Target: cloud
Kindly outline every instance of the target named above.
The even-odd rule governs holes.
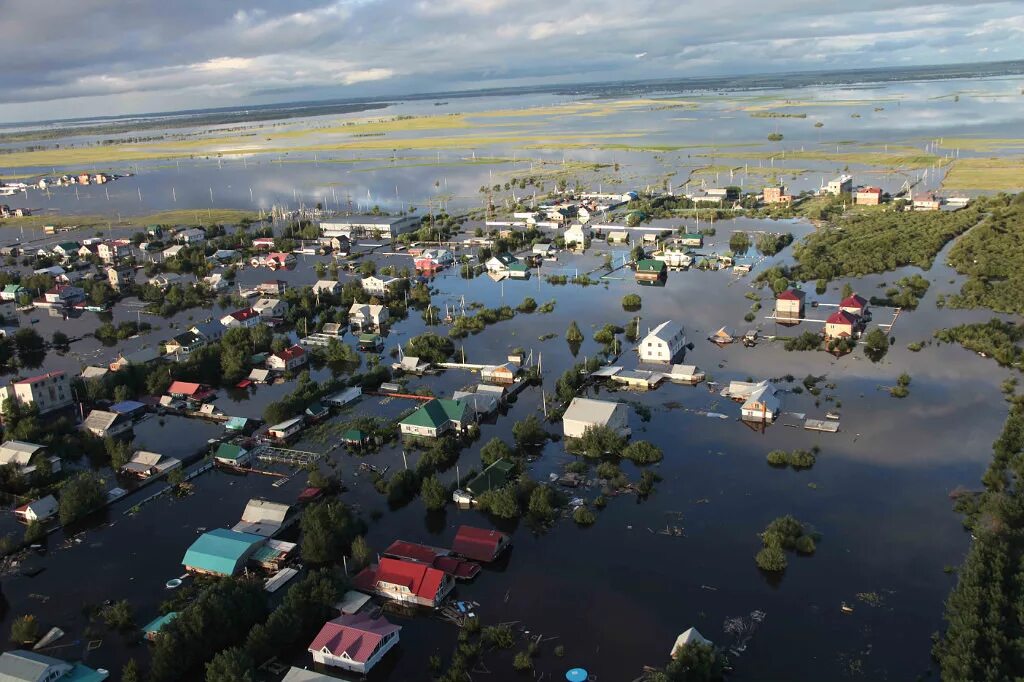
[[[80,0],[56,5],[0,0],[6,35],[0,43],[0,120],[46,118],[352,96],[396,96],[405,93],[509,85],[855,68],[872,65],[948,63],[983,58],[1024,59],[1024,20],[1017,3],[972,1],[959,4],[913,0],[865,0],[856,4],[825,5],[810,14],[805,0],[777,0],[768,13],[757,0],[726,0],[696,5],[654,0],[636,0],[628,5],[608,0],[417,0],[181,0],[159,3],[134,0]]]

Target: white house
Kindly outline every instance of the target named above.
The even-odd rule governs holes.
[[[72,682],[78,680],[87,680],[91,682],[100,682],[109,678],[109,673],[103,669],[92,669],[80,663],[70,663],[60,659],[49,657],[34,651],[22,650],[4,652],[0,657],[0,680],[14,682]]]
[[[563,426],[565,438],[579,438],[583,436],[587,428],[598,426],[606,426],[615,430],[623,435],[628,435],[630,431],[628,424],[628,406],[623,403],[577,397],[573,399],[563,415]]]
[[[190,228],[181,231],[175,235],[175,238],[185,244],[194,244],[205,241],[206,237],[206,234],[204,230],[197,228]]]
[[[495,273],[501,273],[508,272],[510,266],[518,262],[518,259],[510,253],[505,252],[494,255],[485,262],[485,267],[488,272]]]
[[[776,394],[776,387],[766,380],[758,383],[754,389],[749,395],[741,407],[741,418],[747,421],[772,422],[777,417],[782,405]]]
[[[8,386],[0,387],[0,411],[5,400],[12,399],[25,406],[35,406],[40,414],[63,408],[72,404],[74,399],[71,391],[69,375],[62,371],[53,371],[45,374],[14,381]]]
[[[359,674],[366,674],[398,643],[401,626],[392,624],[384,618],[374,618],[367,613],[362,614],[343,615],[326,623],[308,648],[316,663],[339,668]]]
[[[309,359],[304,349],[297,344],[269,356],[267,360],[267,364],[268,368],[280,371],[291,371],[306,364]]]
[[[565,230],[563,237],[567,245],[575,243],[579,248],[583,248],[590,237],[590,228],[582,224],[574,224]]]
[[[355,329],[379,329],[389,318],[389,311],[387,307],[382,305],[353,303],[350,308],[349,317],[350,325]]]
[[[354,236],[365,236],[373,238],[390,239],[416,229],[420,223],[420,218],[415,216],[353,216],[320,223],[321,236],[329,238],[344,236],[350,238]]]
[[[49,455],[46,446],[22,441],[10,440],[0,443],[0,465],[13,465],[21,475],[27,477],[34,475],[39,465],[44,459],[49,462],[51,471],[55,473],[61,471],[61,461],[59,457]]]
[[[671,363],[682,351],[687,341],[682,325],[670,320],[662,323],[650,331],[641,341],[638,347],[639,359],[643,362]]]
[[[53,495],[48,495],[42,498],[18,507],[14,510],[15,516],[26,522],[40,521],[45,521],[55,516],[58,512],[58,503]]]
[[[252,309],[257,312],[260,317],[264,319],[279,318],[287,314],[288,308],[288,303],[279,299],[273,298],[260,298],[252,305]]]
[[[362,279],[361,284],[364,291],[371,296],[387,296],[390,292],[390,286],[394,283],[398,282],[402,278],[392,277],[379,277],[375,275],[371,275]]]
[[[313,285],[312,290],[314,294],[326,294],[333,295],[337,294],[340,289],[340,282],[333,280],[319,280]]]

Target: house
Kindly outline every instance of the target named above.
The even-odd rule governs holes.
[[[125,465],[121,467],[121,473],[128,474],[144,479],[162,475],[173,469],[180,467],[182,464],[181,460],[149,451],[137,450]]]
[[[19,305],[25,303],[31,299],[31,293],[24,287],[18,284],[6,284],[0,292],[0,300],[14,302]]]
[[[508,252],[504,252],[493,256],[485,262],[485,267],[488,272],[493,273],[504,273],[508,272],[509,266],[518,262],[517,258]]]
[[[33,476],[42,462],[47,462],[52,473],[61,472],[61,461],[59,457],[49,455],[46,446],[17,440],[9,440],[0,444],[0,465],[12,465],[20,475],[27,478]]]
[[[741,418],[746,421],[769,422],[774,421],[780,410],[781,404],[777,396],[775,386],[767,381],[761,381],[749,395],[741,407]]]
[[[214,292],[219,292],[227,290],[230,284],[220,272],[203,277],[202,282]]]
[[[74,398],[71,390],[69,377],[64,371],[54,371],[48,373],[14,381],[8,386],[0,387],[0,411],[8,398],[24,406],[35,406],[40,415],[72,405]]]
[[[463,403],[471,416],[475,419],[479,419],[480,416],[492,414],[498,410],[500,400],[500,396],[484,392],[458,391],[454,391],[452,395],[452,399]]]
[[[675,659],[678,658],[683,648],[691,644],[707,646],[711,646],[712,642],[704,637],[696,628],[690,627],[678,636],[674,643],[670,653],[671,658]]]
[[[177,245],[166,248],[162,252],[163,258],[166,259],[177,257],[180,253],[185,247],[182,245]]]
[[[793,196],[787,192],[785,185],[776,185],[763,188],[762,197],[763,204],[790,204],[793,200]]]
[[[361,286],[366,293],[372,296],[384,297],[388,296],[391,292],[390,288],[392,284],[399,282],[402,278],[392,277],[380,277],[372,275],[361,279]]]
[[[288,303],[279,299],[273,298],[260,298],[252,305],[252,309],[256,311],[262,319],[268,319],[281,318],[286,315],[289,307]]]
[[[271,355],[267,360],[267,367],[274,370],[289,372],[308,363],[308,357],[305,349],[298,345],[292,345],[292,346]]]
[[[825,337],[828,339],[835,339],[854,336],[853,335],[859,319],[842,308],[828,317],[825,324]]]
[[[880,204],[883,192],[881,188],[877,187],[862,187],[854,194],[855,205],[863,205],[876,206]]]
[[[220,340],[223,336],[225,329],[224,325],[218,320],[211,320],[209,321],[200,323],[190,328],[189,331],[198,334],[204,338],[209,344]]]
[[[149,278],[147,284],[157,287],[162,291],[166,291],[173,286],[195,286],[199,283],[196,276],[192,274],[162,273]]]
[[[268,429],[267,434],[269,438],[278,441],[285,441],[302,430],[305,424],[304,417],[299,416],[271,426]]]
[[[274,298],[282,296],[287,291],[287,282],[280,280],[267,280],[257,285],[256,290],[261,297]]]
[[[621,230],[623,231],[610,231],[607,235],[606,241],[610,244],[615,243],[624,244],[629,242],[629,235],[627,231]]]
[[[341,408],[359,399],[362,395],[362,389],[359,386],[347,388],[341,391],[329,395],[324,398],[324,402],[328,405]]]
[[[637,282],[656,282],[665,278],[667,270],[666,265],[663,261],[652,259],[641,259],[636,264],[635,278]]]
[[[682,325],[670,320],[662,323],[653,329],[641,340],[638,346],[639,358],[641,362],[652,362],[671,363],[683,350],[687,342]]]
[[[628,424],[628,408],[626,404],[613,401],[608,401],[576,397],[571,401],[562,418],[565,438],[581,438],[587,429],[596,426],[605,426],[613,429],[622,435],[628,435],[630,431]]]
[[[86,381],[94,379],[101,379],[109,373],[109,368],[96,366],[86,366],[83,370],[80,376],[83,381]]]
[[[61,259],[66,261],[77,257],[81,246],[80,242],[74,241],[60,243],[53,247],[52,253]]]
[[[255,551],[264,543],[265,538],[256,534],[242,533],[227,529],[219,528],[203,534],[190,546],[183,557],[182,564],[188,572],[216,576],[233,576],[241,570]]]
[[[212,260],[224,263],[232,261],[237,257],[238,253],[235,249],[217,249],[210,257]],[[215,266],[218,263],[214,263]]]
[[[912,197],[912,206],[913,210],[930,211],[936,211],[940,210],[940,200],[931,193],[923,193]]]
[[[293,253],[283,252],[269,252],[269,253],[253,257],[249,263],[254,267],[266,267],[275,270],[279,268],[287,268],[295,263],[295,257]]]
[[[214,454],[214,458],[217,463],[233,466],[240,466],[248,462],[251,456],[247,450],[238,445],[230,443],[221,442]]]
[[[380,352],[383,348],[383,338],[377,334],[371,333],[361,333],[358,337],[357,341],[359,349],[364,352]],[[382,390],[384,386],[382,385]]]
[[[521,262],[517,262],[509,265],[507,272],[509,277],[512,279],[518,279],[522,280],[529,279],[531,274],[529,266],[525,263]]]
[[[481,370],[481,380],[488,383],[501,384],[513,384],[516,376],[519,372],[519,364],[509,361],[498,365],[494,365],[484,366]]]
[[[196,244],[206,240],[206,233],[203,229],[197,228],[191,228],[180,231],[175,235],[175,239],[185,244],[190,245]]]
[[[735,334],[729,327],[724,326],[708,337],[710,341],[719,345],[725,345],[733,343],[735,340]]]
[[[225,316],[220,319],[220,323],[226,328],[238,327],[247,328],[252,328],[258,326],[262,320],[259,314],[251,307],[236,311]]]
[[[791,289],[786,289],[778,294],[776,298],[775,311],[775,315],[776,319],[785,319],[797,321],[804,317],[805,292],[801,290]]]
[[[259,368],[253,368],[248,376],[248,380],[254,383],[267,383],[270,377],[270,370]]]
[[[173,381],[167,390],[167,394],[175,398],[192,400],[197,401],[203,401],[213,396],[215,392],[207,386],[196,383],[180,381]]]
[[[164,344],[165,352],[169,354],[182,355],[187,356],[196,350],[206,345],[207,341],[202,335],[192,331],[187,331],[174,337],[169,341]]]
[[[396,601],[430,607],[437,607],[453,588],[454,583],[450,576],[438,569],[422,564],[404,560],[381,557],[379,564],[374,564],[360,572],[352,581],[356,589]]]
[[[844,174],[836,178],[829,181],[826,188],[826,193],[836,196],[845,193],[851,193],[853,188],[853,180],[852,175]]]
[[[291,508],[290,505],[255,498],[248,501],[240,521],[231,529],[237,532],[248,533],[265,537],[273,537],[283,528],[286,518]]]
[[[554,244],[550,243],[535,243],[532,247],[531,252],[533,255],[545,258],[550,256],[555,250]]]
[[[141,402],[130,400],[124,400],[110,406],[109,411],[133,419],[141,416],[147,412],[147,405]]]
[[[677,241],[681,246],[691,247],[695,247],[699,248],[703,247],[703,235],[699,233],[686,233],[680,237]]]
[[[416,216],[352,216],[319,223],[322,237],[332,238],[345,236],[350,239],[355,236],[363,236],[375,239],[385,239],[389,240],[417,229],[422,219]]]
[[[864,317],[867,311],[867,307],[868,303],[866,299],[855,293],[842,300],[839,305],[839,309],[852,315],[859,317]]]
[[[706,374],[695,365],[686,365],[674,364],[669,371],[664,373],[665,377],[670,381],[680,383],[697,384],[704,380]]]
[[[343,615],[325,623],[308,648],[315,663],[334,667],[364,675],[370,671],[399,641],[400,626],[392,624],[382,617],[376,619],[368,614]]]
[[[340,290],[341,286],[339,282],[334,280],[319,280],[313,285],[312,289],[313,293],[319,295],[319,294],[336,295]]]
[[[120,353],[115,361],[108,366],[111,371],[116,372],[130,365],[144,365],[157,360],[160,356],[159,348],[152,348],[145,347],[130,353]]]
[[[355,330],[380,330],[384,324],[389,318],[389,311],[387,307],[382,305],[353,303],[350,308],[349,315],[350,326]]]
[[[119,290],[130,287],[135,284],[135,270],[128,266],[109,266],[106,271],[108,281],[115,290]]]
[[[275,248],[275,240],[271,237],[262,237],[260,238],[256,238],[252,240],[252,248],[258,250],[269,250]]]
[[[516,471],[515,464],[504,458],[500,458],[489,465],[479,474],[468,482],[462,491],[455,491],[454,500],[461,503],[468,497],[470,502],[484,493],[502,488],[508,484],[514,476]]]
[[[565,230],[563,237],[567,246],[574,244],[579,248],[585,248],[590,238],[590,228],[583,224],[574,224]]]
[[[178,616],[179,612],[173,611],[158,617],[147,624],[141,629],[143,634],[144,639],[150,642],[155,642],[159,636],[164,627]]]
[[[350,239],[342,235],[342,236],[327,238],[322,236],[320,243],[334,252],[335,257],[350,255],[352,243]]]
[[[64,306],[70,306],[83,301],[87,298],[83,289],[74,286],[63,284],[58,284],[44,293],[44,301],[49,304]]]
[[[489,562],[496,560],[511,544],[509,536],[498,531],[483,529],[477,527],[462,525],[458,529],[452,544],[452,552],[476,561]]]
[[[84,428],[100,438],[115,437],[132,429],[132,420],[127,416],[103,410],[95,409],[90,411],[83,424]]]
[[[325,675],[314,671],[292,666],[289,670],[281,682],[337,682],[337,678]]]
[[[111,240],[101,242],[97,247],[97,256],[105,263],[114,263],[131,255],[132,243],[128,240]]]
[[[26,523],[37,522],[43,522],[57,515],[59,507],[57,500],[52,494],[20,506],[14,510],[15,516]]]
[[[407,435],[431,438],[435,438],[450,431],[461,433],[470,421],[464,404],[455,400],[435,398],[426,402],[399,423],[401,433]]]
[[[346,327],[340,323],[328,322],[330,323],[325,323],[319,333],[330,338],[341,339],[345,332]]]
[[[0,657],[0,679],[4,682],[101,682],[109,677],[109,673],[102,669],[92,669],[80,663],[70,663],[60,659],[49,657],[33,651],[22,650],[6,651]]]

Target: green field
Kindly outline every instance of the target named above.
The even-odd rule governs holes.
[[[64,215],[40,214],[19,218],[10,218],[0,222],[0,230],[7,228],[16,229],[41,230],[44,225],[52,225],[60,227],[75,226],[83,229],[88,228],[114,226],[128,226],[143,227],[155,224],[173,225],[212,224],[236,224],[244,218],[254,220],[258,218],[257,212],[232,209],[215,209],[206,209],[165,211],[151,214],[135,216],[121,216],[120,221],[115,221],[106,216],[90,215]]]
[[[943,182],[943,188],[968,190],[1018,191],[1024,188],[1024,158],[1007,157],[982,159],[978,158],[960,159],[954,161]]]

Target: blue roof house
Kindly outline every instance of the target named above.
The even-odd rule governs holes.
[[[238,573],[253,553],[266,539],[254,534],[238,532],[226,529],[215,529],[200,536],[187,550],[182,562],[186,569],[191,572],[219,576],[231,576]]]

